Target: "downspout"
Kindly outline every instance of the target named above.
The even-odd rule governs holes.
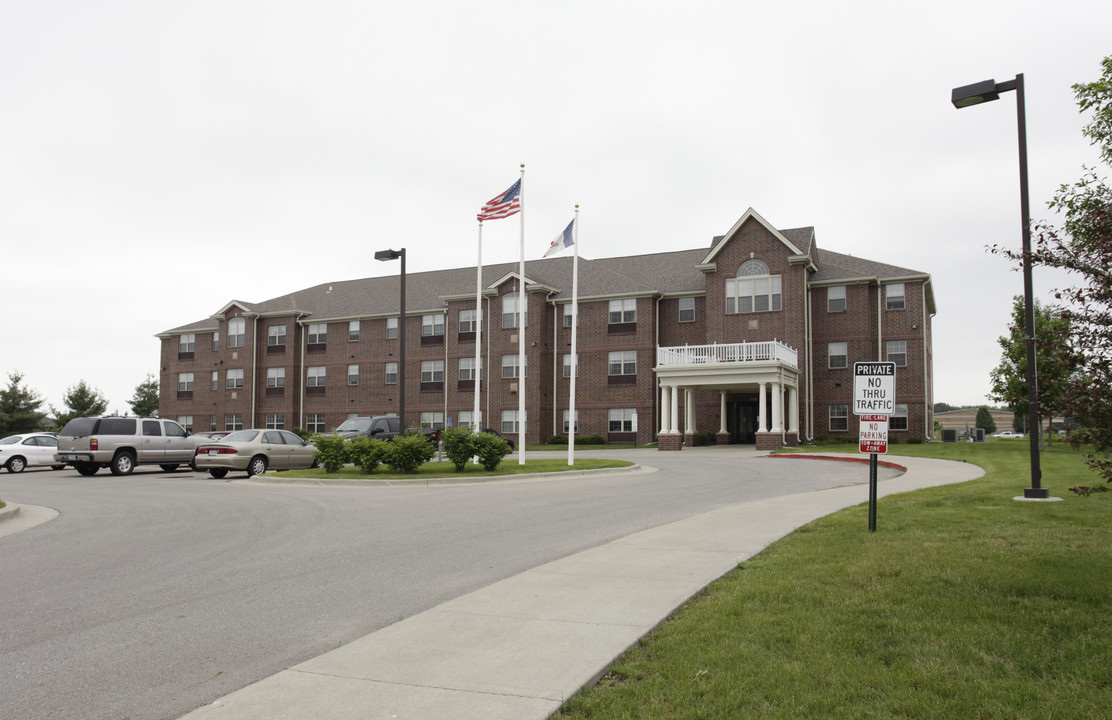
[[[558,339],[559,317],[558,309],[560,307],[553,302],[553,313],[554,317],[553,326],[553,351],[552,394],[552,416],[551,427],[553,436],[559,434],[557,422],[557,399],[559,355]]]
[[[257,313],[253,319],[252,373],[251,382],[252,382],[251,401],[251,417],[252,427],[255,427],[257,404],[256,396],[257,392],[258,346],[258,317]]]
[[[808,282],[806,266],[803,269],[805,341],[804,352],[804,370],[805,374],[803,386],[807,397],[804,407],[805,412],[804,421],[799,431],[805,436],[809,444],[813,439],[813,416],[814,410],[812,370],[813,366],[812,308],[812,298],[811,287]]]
[[[303,328],[300,332],[301,337],[299,345],[300,349],[300,355],[298,373],[299,397],[299,426],[304,427],[305,388],[306,380],[304,376],[305,366],[306,341],[307,337],[300,319],[295,324]]]
[[[927,312],[926,281],[922,285],[922,341],[924,392],[924,438],[932,439],[933,433],[932,411],[933,403],[933,386],[931,382],[932,373],[930,369],[933,365],[933,351],[929,362],[927,356]]]
[[[882,351],[882,318],[883,286],[878,280],[877,325],[877,361],[881,363],[884,359]]]
[[[658,387],[658,376],[653,378],[652,397],[652,414],[654,419],[654,423],[652,429],[652,435],[656,435],[661,426],[662,419],[660,416],[659,397],[660,393]],[[656,300],[655,316],[654,321],[654,356],[658,358],[660,345],[660,304],[663,298],[659,295]]]

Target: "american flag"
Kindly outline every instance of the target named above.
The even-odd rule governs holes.
[[[501,219],[515,214],[521,211],[520,200],[521,180],[519,179],[505,192],[493,198],[484,205],[477,216],[479,221],[497,219]]]

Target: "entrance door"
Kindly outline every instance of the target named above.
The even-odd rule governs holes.
[[[729,434],[731,444],[755,444],[757,425],[757,404],[753,402],[727,402],[727,430]]]

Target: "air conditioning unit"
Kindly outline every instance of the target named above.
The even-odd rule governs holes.
[[[509,388],[510,393],[517,393],[518,391],[518,383],[515,382],[510,384],[510,390]]]

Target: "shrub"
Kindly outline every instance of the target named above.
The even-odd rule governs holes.
[[[577,436],[576,441],[576,445],[604,445],[608,443],[604,437],[597,435],[586,435],[582,436]]]
[[[474,436],[473,446],[481,464],[488,472],[496,469],[506,455],[510,453],[509,444],[503,439],[487,433],[480,433]]]
[[[910,444],[923,444],[923,438],[919,437],[911,437],[906,441]]]
[[[561,435],[557,435],[550,438],[546,443],[552,445],[567,445],[569,441],[567,436]]]
[[[348,450],[346,444],[346,440],[342,437],[334,435],[318,435],[313,437],[313,441],[316,448],[316,457],[327,473],[336,473],[349,461]]]
[[[435,453],[435,448],[430,440],[422,434],[408,434],[395,437],[392,441],[385,443],[384,455],[381,461],[396,472],[406,474],[415,473],[420,466],[431,460]]]
[[[450,427],[444,429],[441,433],[444,445],[444,453],[453,464],[457,472],[463,472],[470,458],[476,455],[475,448],[475,442],[476,436],[470,428]]]
[[[382,462],[386,451],[387,441],[365,437],[358,437],[351,440],[348,445],[348,453],[350,460],[364,472],[369,474],[374,472]]]
[[[293,428],[292,432],[300,437],[303,441],[311,441],[314,435],[313,431],[308,430],[303,428]]]
[[[717,435],[713,432],[700,432],[696,434],[695,442],[696,446],[704,446],[715,445],[717,442]]]

